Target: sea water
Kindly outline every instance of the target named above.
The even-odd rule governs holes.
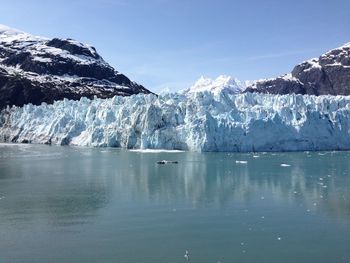
[[[269,262],[350,262],[350,152],[250,153],[210,153],[141,151],[129,151],[112,148],[86,148],[17,144],[0,144],[0,262],[10,263],[84,262],[163,263],[188,262],[184,256],[187,249],[190,262]],[[171,164],[156,164],[161,160],[178,161]]]

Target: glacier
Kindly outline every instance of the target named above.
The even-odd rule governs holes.
[[[169,93],[157,96],[153,94],[140,94],[127,97],[116,96],[109,99],[92,99],[82,98],[78,101],[65,99],[50,105],[44,103],[38,106],[29,104],[22,107],[8,107],[0,112],[0,142],[20,142],[67,145],[106,147],[120,147],[130,149],[158,149],[200,151],[218,151],[241,152],[268,151],[340,150],[350,150],[350,96],[275,95],[252,93],[233,94],[226,92],[215,93],[207,91],[184,94],[178,93]]]

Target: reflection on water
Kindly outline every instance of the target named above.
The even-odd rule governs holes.
[[[72,224],[85,222],[89,217],[95,215],[97,210],[106,205],[108,198],[108,193],[106,187],[106,183],[103,183],[96,172],[96,167],[101,163],[95,163],[93,159],[86,159],[82,158],[79,163],[75,161],[75,158],[79,158],[75,150],[72,157],[69,149],[64,149],[23,145],[6,145],[1,147],[0,162],[1,169],[0,176],[0,190],[5,200],[0,204],[2,220],[8,220],[12,222],[23,222],[27,223],[32,220],[37,220],[37,216],[44,215],[49,222],[55,224],[66,224],[66,218]]]
[[[197,262],[215,262],[219,260],[247,262],[260,258],[275,262],[310,262],[314,260],[321,262],[333,258],[346,262],[350,255],[345,248],[350,241],[350,161],[350,152],[298,153],[269,153],[247,154],[219,153],[147,153],[131,152],[115,149],[100,149],[2,144],[0,148],[0,234],[0,255],[5,256],[5,262],[20,262],[25,258],[31,262],[68,262],[82,259],[86,262],[115,262],[123,256],[123,262],[181,262],[183,251],[188,247],[197,252]],[[281,241],[287,238],[288,246],[295,250],[286,250],[273,242],[268,247],[265,242],[271,239]],[[180,164],[157,165],[156,160],[178,160]],[[74,252],[62,252],[67,246],[74,247]],[[329,247],[327,256],[321,253],[323,247]],[[343,242],[334,248],[334,242]],[[131,247],[140,253],[131,253]],[[261,242],[266,245],[260,250]],[[319,243],[313,245],[316,237]],[[35,240],[36,244],[27,245]],[[96,242],[100,242],[101,246],[96,246]],[[241,245],[245,242],[251,246]],[[162,247],[160,252],[156,246]]]

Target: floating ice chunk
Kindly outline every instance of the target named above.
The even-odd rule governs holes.
[[[155,163],[160,164],[178,164],[178,161],[173,161],[165,160],[161,160],[163,161],[158,161]]]
[[[282,167],[290,167],[292,165],[283,163],[279,165]]]
[[[184,257],[188,262],[190,260],[190,256],[188,250],[186,250],[184,256]]]

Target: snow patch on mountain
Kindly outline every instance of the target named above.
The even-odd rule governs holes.
[[[34,36],[25,32],[3,25],[0,24],[0,43],[8,48],[21,49],[34,44],[39,41],[46,41],[50,39],[44,37]]]
[[[44,37],[34,36],[24,32],[14,29],[8,27],[0,24],[0,45],[2,45],[9,50],[19,51],[23,52],[27,52],[31,54],[36,61],[45,62],[52,62],[45,58],[49,55],[54,56],[59,56],[64,59],[70,59],[82,64],[92,64],[97,62],[107,65],[107,64],[102,58],[98,56],[95,50],[90,46],[71,39],[65,39],[66,42],[75,46],[88,49],[95,57],[83,55],[76,54],[72,54],[67,50],[48,45],[48,42],[50,39]]]

